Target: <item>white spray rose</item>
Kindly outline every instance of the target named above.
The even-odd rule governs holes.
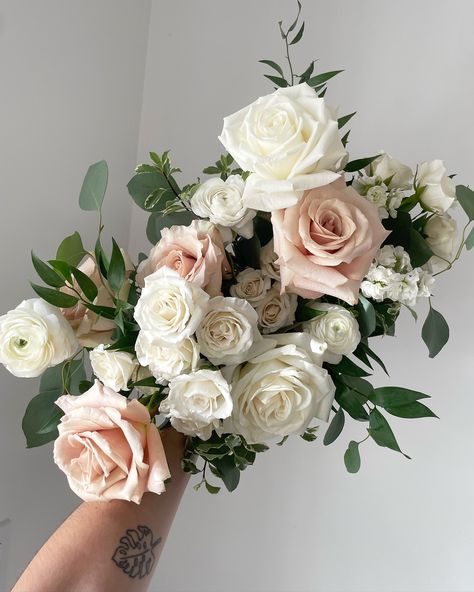
[[[280,282],[280,270],[279,266],[276,262],[279,256],[275,252],[273,239],[261,248],[260,255],[260,263],[262,272],[267,276]]]
[[[212,178],[200,185],[190,200],[191,208],[197,215],[208,219],[215,224],[232,228],[240,235],[248,239],[253,236],[253,222],[256,212],[247,208],[243,204],[243,195],[245,183],[239,175],[231,175],[225,181],[219,178]]]
[[[210,300],[203,320],[196,332],[196,336],[202,353],[215,365],[228,364],[238,364],[266,350],[271,344],[262,338],[257,327],[258,318],[255,309],[246,301],[238,298],[218,296]]]
[[[132,354],[127,352],[111,350],[107,349],[102,343],[89,353],[90,360],[93,372],[102,384],[116,392],[123,390],[128,390],[127,385],[134,372],[138,367],[138,363]]]
[[[160,404],[160,412],[170,419],[172,425],[177,431],[190,436],[196,436],[204,440],[209,439],[213,430],[218,428],[221,420],[231,416],[233,404],[230,392],[230,386],[219,371],[214,371],[203,369],[190,374],[178,376],[169,383],[169,396]]]
[[[168,381],[177,376],[196,369],[199,359],[199,349],[195,340],[191,336],[174,345],[168,345],[164,344],[159,340],[154,339],[153,331],[140,331],[135,347],[138,359],[141,365],[147,366],[152,374],[159,382]]]
[[[148,331],[152,334],[153,339],[169,345],[177,344],[194,333],[202,319],[209,299],[209,295],[195,284],[187,281],[176,272],[166,267],[162,267],[145,278],[145,284],[135,309],[135,319],[142,330]]]
[[[273,333],[285,326],[291,325],[295,320],[295,314],[297,306],[297,294],[281,293],[281,286],[277,281],[271,289],[262,300],[254,305],[258,315],[258,322],[263,334]]]
[[[423,209],[437,213],[445,213],[453,204],[456,197],[456,190],[454,181],[446,175],[446,169],[442,160],[435,160],[422,163],[419,167],[416,182],[417,187],[421,189],[420,202]]]
[[[303,329],[320,342],[326,343],[327,348],[324,354],[324,360],[332,364],[336,364],[340,362],[343,355],[347,355],[353,352],[360,342],[361,338],[358,322],[352,313],[344,307],[333,304],[319,302],[310,303],[311,308],[325,313],[316,317],[303,325]]]
[[[0,363],[4,364],[8,371],[18,377],[30,378],[39,376],[48,368],[59,364],[74,354],[79,346],[72,328],[57,308],[52,306],[41,299],[36,298],[23,301],[13,310],[0,317]]]
[[[423,229],[426,239],[434,254],[448,260],[452,258],[457,238],[457,225],[456,220],[452,218],[448,213],[443,215],[435,215],[428,219]]]
[[[268,291],[271,287],[271,278],[267,276],[260,270],[256,270],[252,268],[247,268],[238,274],[236,280],[238,282],[230,287],[230,294],[232,296],[246,300],[253,305],[264,299]]]
[[[408,189],[411,187],[413,179],[413,172],[410,167],[401,163],[386,153],[382,153],[379,157],[372,162],[367,168],[367,175],[377,177],[386,182],[389,189]]]
[[[305,190],[325,185],[336,180],[339,176],[336,172],[344,166],[347,154],[341,141],[336,117],[326,106],[324,99],[317,97],[313,89],[305,83],[279,89],[224,119],[224,125],[220,140],[242,169],[253,173],[247,180],[244,195],[244,205],[255,210],[269,211],[289,207],[297,203]]]
[[[241,434],[250,443],[264,442],[274,438],[302,433],[314,417],[327,422],[335,392],[335,387],[327,371],[321,367],[322,355],[325,347],[305,333],[289,333],[271,336],[277,343],[271,350],[233,369],[225,369],[231,375],[232,397],[235,405],[231,419],[224,423],[224,430]]]

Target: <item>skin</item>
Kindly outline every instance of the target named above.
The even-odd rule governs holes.
[[[83,503],[67,518],[38,552],[13,588],[12,592],[98,592],[143,592],[147,590],[189,478],[180,468],[180,462],[184,452],[185,438],[171,428],[165,428],[161,433],[171,474],[171,480],[166,486],[166,492],[160,495],[146,492],[140,505],[130,502],[118,500],[109,502]],[[137,541],[140,537],[139,526],[146,527],[149,535],[148,542],[153,541],[153,554],[147,553],[148,560],[146,572],[130,574],[130,569],[111,559],[120,555],[121,538],[129,534]]]

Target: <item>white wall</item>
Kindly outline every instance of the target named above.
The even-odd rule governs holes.
[[[89,164],[103,158],[109,162],[111,176],[105,212],[106,223],[120,242],[126,245],[129,237],[130,203],[125,187],[135,165],[150,7],[150,2],[133,3],[123,0],[84,0],[80,2],[5,0],[0,4],[0,79],[1,91],[0,126],[0,252],[1,270],[0,312],[12,309],[22,298],[34,296],[27,279],[35,279],[28,253],[33,247],[42,258],[52,258],[61,239],[75,230],[81,231],[85,240],[93,241],[96,224],[93,214],[80,212],[77,200],[83,176]],[[0,520],[12,518],[7,581],[11,585],[39,546],[79,501],[69,490],[65,478],[52,462],[52,446],[27,451],[21,429],[22,415],[37,386],[36,381],[14,379],[1,367],[0,373]]]
[[[457,592],[474,590],[472,501],[474,492],[472,464],[472,412],[473,317],[471,313],[473,288],[471,253],[449,276],[442,277],[436,290],[436,303],[449,320],[454,337],[435,361],[429,359],[411,317],[402,319],[397,340],[387,339],[379,346],[393,373],[390,381],[377,374],[377,384],[396,384],[419,389],[433,395],[432,405],[441,420],[391,420],[402,447],[413,457],[411,461],[369,442],[362,447],[363,465],[359,475],[348,476],[341,460],[349,439],[363,437],[362,426],[352,425],[331,448],[296,440],[261,456],[254,468],[247,471],[237,492],[214,497],[188,489],[151,589],[169,592],[395,592]],[[464,183],[473,183],[474,124],[472,116],[474,43],[472,36],[473,4],[468,0],[455,2],[354,0],[303,2],[308,31],[302,44],[295,52],[302,67],[310,58],[319,57],[320,71],[343,68],[347,71],[332,83],[327,97],[345,113],[358,109],[350,148],[355,157],[366,156],[381,148],[407,163],[441,156]],[[214,0],[178,1],[166,4],[153,2],[138,160],[145,158],[148,150],[172,149],[173,162],[184,169],[187,181],[218,156],[221,118],[270,90],[257,59],[283,57],[283,47],[275,23],[281,18],[289,19],[294,14],[294,1],[242,0],[237,3]],[[144,247],[140,212],[134,211],[132,243],[136,249]]]
[[[341,457],[349,439],[362,437],[362,426],[353,425],[329,448],[296,440],[262,455],[254,468],[245,473],[237,493],[214,496],[188,489],[151,589],[172,592],[416,592],[465,592],[474,590],[473,551],[472,398],[472,261],[467,257],[447,278],[440,279],[436,301],[452,327],[453,339],[435,361],[429,360],[411,318],[403,318],[397,340],[383,340],[379,350],[391,365],[391,383],[417,388],[433,395],[432,406],[442,420],[391,420],[402,447],[413,457],[412,461],[369,443],[363,449],[363,468],[356,477],[346,474]],[[28,293],[26,279],[32,275],[27,253],[33,245],[43,257],[54,251],[58,239],[77,228],[91,237],[91,217],[77,212],[75,201],[84,170],[91,161],[106,157],[111,166],[112,184],[107,219],[119,239],[127,241],[129,208],[123,187],[135,162],[149,4],[113,1],[70,3],[48,0],[40,3],[10,0],[0,8],[0,70],[2,78],[0,194],[6,213],[0,220],[0,251],[3,268],[0,310],[9,309]],[[311,57],[320,57],[320,69],[346,68],[347,72],[331,84],[328,98],[346,112],[358,109],[350,147],[354,156],[365,156],[382,147],[407,163],[441,156],[465,183],[473,182],[472,162],[474,127],[470,110],[474,87],[472,68],[474,48],[471,30],[474,8],[469,0],[434,5],[432,1],[329,0],[307,3],[304,8],[307,21],[306,41],[295,52],[303,66]],[[148,150],[172,149],[172,156],[189,181],[218,156],[221,118],[270,90],[257,59],[281,57],[283,50],[275,22],[294,15],[293,1],[245,0],[235,3],[214,0],[155,2],[152,9],[137,160],[144,159]],[[0,370],[2,397],[0,401],[0,518],[13,517],[9,577],[11,583],[33,552],[77,502],[51,458],[51,448],[25,451],[19,421],[35,387]],[[130,237],[132,253],[147,247],[140,212],[134,208]],[[389,382],[378,373],[377,385]]]

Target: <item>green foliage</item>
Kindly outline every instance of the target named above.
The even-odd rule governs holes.
[[[95,250],[95,259],[100,273],[106,280],[108,275],[109,261],[102,246],[99,235],[96,242],[94,252]]]
[[[48,265],[42,261],[31,250],[31,256],[33,265],[36,271],[40,277],[47,285],[58,288],[65,285],[65,280],[52,268]]]
[[[79,198],[79,204],[81,209],[87,211],[100,211],[104,199],[108,181],[108,167],[106,162],[103,160],[94,164],[89,167],[83,182]]]
[[[284,74],[282,68],[275,62],[271,60],[259,60],[259,63],[262,63],[269,66],[277,72],[278,72],[281,77],[284,78]]]
[[[344,168],[344,171],[350,173],[359,171],[363,169],[373,162],[373,161],[380,156],[379,155],[358,159],[348,162]]]
[[[37,295],[50,304],[57,307],[64,308],[68,308],[73,306],[80,300],[76,297],[62,292],[58,290],[53,289],[40,286],[30,282],[30,284]]]
[[[383,387],[374,389],[373,394],[370,399],[374,404],[384,408],[389,414],[399,417],[406,418],[438,417],[430,409],[423,404],[419,402],[420,399],[429,398],[428,395],[412,390],[399,387]]]
[[[174,225],[189,225],[193,219],[195,219],[193,212],[186,210],[187,211],[175,212],[168,215],[158,212],[151,214],[148,220],[146,231],[148,240],[154,245],[161,239],[161,232],[163,228],[168,228]]]
[[[77,266],[82,260],[86,252],[80,235],[77,231],[65,238],[61,243],[58,248],[56,256],[56,260],[65,262],[73,266]]]
[[[112,254],[108,271],[108,283],[113,292],[118,293],[122,287],[125,280],[125,262],[120,248],[114,239],[112,238],[113,247]]]
[[[369,358],[376,362],[383,370],[388,376],[389,374],[385,365],[379,356],[368,346],[366,342],[361,341],[356,349],[352,354],[360,360],[370,368],[373,368],[370,362]]]
[[[313,426],[315,427],[311,427],[307,428],[303,434],[301,434],[301,438],[306,441],[308,442],[312,442],[316,440],[317,438],[317,431],[319,430],[319,426]]]
[[[271,75],[264,75],[265,77],[271,81],[278,87],[284,88],[285,87],[289,86],[289,84],[286,80],[286,79],[278,77]]]
[[[366,298],[361,294],[359,294],[359,301],[357,307],[357,319],[361,333],[362,337],[368,337],[375,331],[376,327],[376,314],[375,309],[372,303]]]
[[[434,358],[443,348],[449,339],[449,327],[446,321],[442,315],[430,305],[430,308],[427,316],[422,328],[422,338],[428,348],[430,358]]]
[[[356,113],[357,112],[353,112],[349,114],[342,117],[338,119],[338,125],[339,129],[340,129],[346,125],[352,118]]]
[[[401,451],[391,428],[387,421],[377,408],[371,409],[368,432],[371,437],[379,446],[386,447],[392,450],[399,452],[409,459],[410,457]]]
[[[323,443],[325,446],[329,445],[335,441],[339,436],[344,428],[345,420],[345,416],[343,408],[339,407],[327,429],[327,430],[323,439]]]
[[[456,186],[456,196],[461,206],[465,212],[468,217],[470,221],[474,220],[474,192],[470,188],[463,185]]]
[[[328,311],[317,310],[307,305],[307,300],[300,299],[298,303],[297,309],[295,313],[295,318],[298,323],[303,322],[310,321],[318,317],[326,315]]]
[[[365,377],[371,374],[361,368],[346,356],[343,356],[341,361],[337,364],[327,364],[328,368],[329,368],[331,373],[338,375],[339,374],[355,377]]]
[[[261,245],[258,237],[255,233],[249,240],[239,236],[234,243],[235,260],[239,268],[243,269],[246,267],[250,267],[256,269],[260,268],[260,257]]]
[[[347,449],[344,455],[344,461],[346,468],[349,473],[356,473],[359,471],[361,464],[359,449],[359,443],[355,441],[350,441]]]
[[[465,245],[467,250],[470,250],[474,248],[474,228],[472,228],[467,238],[466,237]]]
[[[70,272],[74,277],[83,294],[89,301],[93,302],[98,294],[98,289],[94,282],[91,279],[91,278],[78,269],[71,266],[70,268]]]
[[[153,172],[138,173],[132,177],[127,186],[129,193],[136,204],[142,209],[149,212],[159,212],[166,206],[166,202],[174,198],[174,194],[165,176],[154,168]]]
[[[396,246],[400,245],[408,252],[412,266],[417,267],[424,265],[433,256],[433,252],[424,238],[419,231],[414,228],[410,214],[406,211],[399,210],[396,219],[390,218],[384,220],[384,226],[392,232],[383,244],[390,244]]]
[[[342,384],[338,384],[336,390],[335,398],[338,404],[354,419],[358,421],[368,421],[369,417],[368,413],[364,406],[367,401],[367,398],[359,393]]]
[[[337,70],[335,71],[331,71],[319,74],[312,77],[307,80],[307,84],[312,87],[315,87],[320,90],[318,87],[324,86],[327,81],[328,81],[337,75],[343,72],[343,70]]]
[[[204,174],[213,175],[220,175],[221,179],[225,181],[230,175],[240,175],[245,178],[247,174],[242,171],[239,167],[234,167],[230,166],[235,162],[233,158],[229,153],[220,155],[220,159],[216,161],[214,165],[204,168],[203,171]]]

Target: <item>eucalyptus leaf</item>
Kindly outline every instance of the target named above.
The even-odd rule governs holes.
[[[430,358],[434,358],[443,348],[449,339],[449,327],[442,314],[430,306],[428,314],[422,328],[422,338],[428,348]]]
[[[323,444],[326,446],[331,444],[338,438],[342,431],[345,423],[345,416],[343,408],[340,406],[336,413],[332,419],[327,429],[323,439]]]
[[[156,171],[148,173],[139,173],[132,177],[127,186],[130,195],[137,205],[144,210],[156,212],[162,210],[165,206],[167,201],[176,198],[166,178],[161,172]],[[150,207],[150,197],[156,190],[164,189],[158,200],[153,203],[152,207]]]
[[[151,214],[148,220],[146,231],[147,236],[150,242],[154,245],[161,239],[161,230],[175,225],[189,225],[196,216],[190,211],[184,211],[182,212],[175,212],[168,215],[164,215],[158,212]]]
[[[371,335],[375,331],[376,325],[376,316],[375,309],[371,302],[361,294],[359,294],[359,301],[357,307],[358,315],[357,319],[362,336],[367,337]]]
[[[344,455],[344,461],[346,468],[349,473],[356,473],[359,471],[361,464],[359,449],[359,443],[355,441],[350,441],[347,449]]]
[[[456,196],[461,206],[465,212],[468,217],[470,221],[474,220],[474,191],[467,187],[463,185],[456,186]]]
[[[86,253],[80,234],[77,231],[64,239],[59,246],[56,255],[56,259],[67,263],[73,266],[77,266],[83,259]]]
[[[79,198],[79,204],[81,209],[87,211],[100,211],[104,198],[108,181],[108,170],[107,163],[103,160],[94,164],[89,167],[83,182]]]

